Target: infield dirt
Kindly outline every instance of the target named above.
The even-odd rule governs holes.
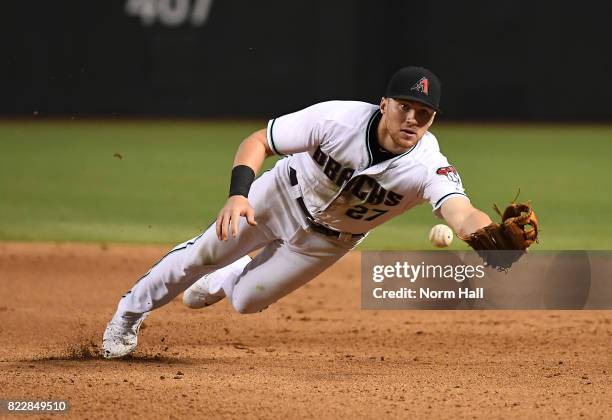
[[[239,315],[225,302],[196,312],[181,305],[179,297],[146,320],[135,355],[127,360],[107,361],[98,356],[102,333],[122,293],[167,251],[167,247],[151,246],[0,243],[0,399],[65,399],[71,404],[71,418],[177,418],[181,417],[272,418],[366,418],[379,417],[502,418],[565,417],[612,418],[612,313],[608,311],[368,311],[360,310],[359,253],[352,253],[314,281],[257,315]]]

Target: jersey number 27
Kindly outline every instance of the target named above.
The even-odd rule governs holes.
[[[367,221],[371,221],[382,215],[387,212],[387,210],[371,209],[365,206],[361,205],[357,205],[347,210],[346,215],[354,219],[362,220]],[[374,214],[367,216],[370,209]]]

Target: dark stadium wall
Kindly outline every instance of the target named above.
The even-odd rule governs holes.
[[[505,3],[481,1],[464,2],[366,1],[337,1],[127,0],[86,2],[67,0],[61,2],[35,1],[7,5],[0,34],[3,64],[0,68],[0,114],[10,116],[37,113],[41,115],[236,117],[266,117],[296,110],[315,102],[332,99],[355,99],[378,102],[388,78],[396,68],[406,65],[423,65],[437,72],[444,83],[442,105],[446,119],[498,119],[609,120],[612,115],[612,57],[608,46],[612,33],[607,21],[612,11],[612,3],[587,1],[576,4],[524,1]]]

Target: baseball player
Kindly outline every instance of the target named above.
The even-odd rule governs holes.
[[[242,142],[235,156],[228,199],[218,216],[215,224],[198,236],[175,247],[165,256],[122,297],[103,337],[104,357],[111,358],[126,356],[136,348],[139,327],[146,316],[153,310],[161,307],[184,291],[183,301],[189,308],[204,308],[226,297],[237,311],[244,314],[258,312],[315,278],[363,240],[372,229],[424,202],[430,202],[435,215],[442,218],[462,238],[493,224],[489,216],[472,206],[464,191],[459,174],[440,151],[436,137],[428,131],[439,109],[441,86],[438,78],[429,70],[418,67],[407,67],[399,70],[390,80],[385,95],[378,105],[354,101],[331,101],[316,104],[300,111],[270,120],[267,127],[253,133]],[[274,154],[284,156],[271,170],[254,179],[265,158]],[[261,252],[252,260],[247,254],[261,248]]]

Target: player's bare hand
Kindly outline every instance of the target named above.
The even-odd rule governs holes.
[[[256,226],[255,213],[247,198],[240,195],[236,195],[229,198],[224,206],[219,213],[216,222],[216,234],[219,239],[224,241],[229,239],[231,232],[231,237],[236,237],[238,232],[238,226],[240,217],[246,217],[248,223],[252,226]]]

